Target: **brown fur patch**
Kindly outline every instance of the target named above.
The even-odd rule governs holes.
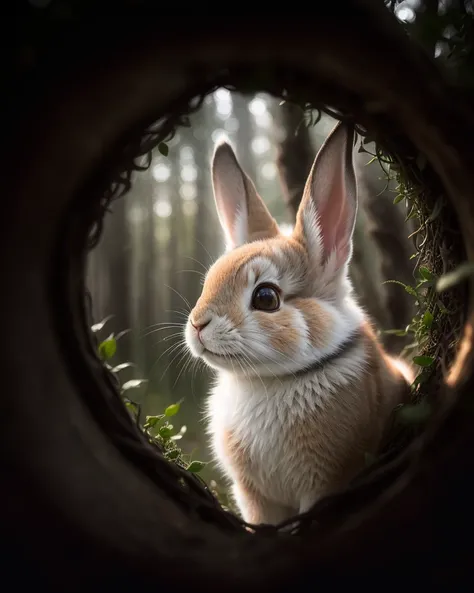
[[[232,469],[237,478],[234,482],[239,491],[239,495],[245,499],[246,517],[247,522],[254,524],[262,523],[262,513],[261,511],[263,498],[253,485],[250,478],[251,470],[250,458],[245,448],[242,444],[235,436],[233,432],[229,430],[224,430],[222,434],[222,439],[223,451],[226,458],[226,462]]]
[[[308,328],[310,343],[316,348],[321,348],[325,346],[327,342],[327,338],[331,329],[332,321],[331,315],[314,299],[308,298],[296,298],[291,300],[291,304],[299,310],[303,316]]]
[[[295,270],[303,275],[306,263],[306,256],[303,248],[291,238],[281,236],[265,241],[257,241],[246,244],[223,256],[211,267],[206,277],[202,293],[191,313],[191,320],[196,326],[205,323],[208,319],[210,308],[218,314],[226,314],[235,326],[241,322],[242,313],[240,307],[240,297],[245,287],[247,279],[243,271],[244,266],[257,257],[263,256],[274,262],[277,267],[285,274]],[[286,259],[285,263],[278,257],[277,253],[283,253]]]
[[[238,325],[241,321],[242,314],[237,296],[241,294],[245,287],[246,281],[242,268],[250,261],[264,252],[268,252],[268,245],[264,243],[249,243],[222,257],[211,267],[206,277],[203,291],[192,312],[191,319],[197,325],[201,319],[205,321],[210,307],[219,314],[226,314],[234,325]]]
[[[281,353],[287,355],[296,352],[300,335],[299,331],[295,328],[291,311],[285,310],[281,310],[273,313],[267,313],[258,311],[254,312],[257,317],[258,323],[262,331],[269,339],[270,344],[272,348]]]
[[[224,430],[222,436],[222,442],[224,454],[228,459],[234,470],[238,473],[242,472],[248,465],[250,461],[250,458],[245,448],[235,436],[231,430]]]
[[[261,239],[266,239],[276,237],[280,234],[278,226],[276,222],[271,215],[263,200],[258,193],[251,179],[244,173],[244,181],[246,192],[248,215],[248,232],[250,240],[254,241]]]

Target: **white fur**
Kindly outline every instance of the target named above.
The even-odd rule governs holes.
[[[296,351],[291,355],[277,352],[269,347],[269,336],[259,330],[249,306],[252,293],[256,285],[256,270],[260,271],[258,283],[271,282],[281,286],[284,294],[301,283],[295,275],[282,275],[271,260],[262,256],[256,258],[246,265],[248,283],[241,296],[240,303],[243,320],[239,327],[233,327],[228,318],[209,311],[210,322],[201,332],[201,338],[205,343],[207,351],[198,339],[197,334],[189,321],[186,326],[185,337],[192,354],[197,357],[202,357],[208,365],[218,370],[226,370],[241,375],[257,375],[261,377],[272,377],[291,374],[316,363],[322,358],[335,352],[351,333],[359,327],[364,318],[364,313],[351,296],[351,286],[348,280],[341,286],[336,300],[313,299],[331,316],[331,329],[330,336],[322,347],[318,348],[312,345],[309,339],[308,329],[303,317],[290,301],[286,304],[282,296],[282,306],[287,306],[293,317],[293,327],[299,330],[300,338]],[[275,332],[280,334],[283,330],[275,323]],[[227,355],[232,358],[221,358]]]
[[[358,401],[365,407],[364,394],[346,389],[366,372],[367,354],[361,340],[350,350],[317,369],[295,375],[337,351],[350,335],[361,326],[365,316],[353,297],[348,273],[353,222],[357,208],[353,170],[341,156],[347,145],[344,129],[339,126],[321,151],[320,161],[323,174],[312,171],[310,188],[303,198],[301,209],[303,239],[310,259],[295,266],[275,240],[272,258],[259,254],[244,265],[246,284],[239,295],[227,290],[222,298],[207,299],[200,308],[198,324],[206,324],[199,334],[189,319],[186,328],[186,341],[193,355],[200,358],[217,371],[216,383],[206,405],[214,453],[223,470],[233,482],[234,495],[245,520],[252,516],[260,522],[275,523],[307,510],[321,497],[327,494],[329,471],[339,472],[340,458],[332,443],[319,442],[320,433],[313,435],[319,451],[318,456],[290,448],[292,431],[298,423],[302,427],[309,416],[318,418],[319,426],[329,426],[328,439],[340,443],[334,436],[340,430],[344,444],[338,446],[352,451],[361,445],[358,430],[373,419],[370,411],[358,419]],[[246,241],[248,221],[243,173],[229,147],[216,148],[213,165],[215,198],[222,224],[228,236],[229,248]],[[268,333],[274,331],[279,338],[284,337],[285,328],[278,326],[278,314],[267,334],[259,327],[259,319],[250,303],[256,285],[263,282],[275,284],[281,291],[281,307],[286,311],[296,335],[282,352],[276,350]],[[321,347],[315,347],[303,314],[292,302],[291,295],[315,300],[330,321]],[[243,448],[248,467],[243,470],[229,455],[228,435]],[[238,299],[239,314],[226,315],[227,299]],[[258,493],[252,502],[241,488],[246,479]],[[343,392],[345,410],[333,417]],[[348,188],[346,204],[338,190],[341,186]],[[345,213],[342,221],[336,217],[338,208]],[[248,501],[261,507],[256,511],[249,508]],[[326,215],[323,222],[318,213],[320,207]],[[246,199],[261,199],[253,194]],[[214,280],[212,294],[217,293]],[[373,433],[378,437],[380,425]],[[345,425],[338,422],[344,415]],[[238,474],[247,470],[251,475]]]
[[[240,245],[242,245],[246,242],[248,238],[247,227],[247,220],[248,218],[247,209],[244,201],[240,206],[239,210],[235,218],[234,227],[232,235],[227,234],[226,241],[226,250],[229,251]]]
[[[228,462],[221,437],[224,431],[231,431],[235,437],[245,443],[250,457],[259,471],[252,475],[252,482],[263,492],[270,494],[273,501],[270,516],[265,517],[268,522],[276,522],[305,511],[319,498],[324,495],[324,491],[315,491],[311,481],[313,474],[310,468],[303,468],[298,461],[298,452],[288,448],[288,436],[293,429],[294,422],[303,419],[311,412],[323,413],[325,402],[337,396],[338,390],[348,385],[364,371],[366,356],[362,346],[357,348],[334,364],[328,364],[323,370],[298,377],[271,378],[245,377],[224,371],[218,373],[217,382],[207,402],[207,408],[213,451],[222,469],[231,480],[237,480],[238,476],[233,474],[232,465]],[[245,498],[240,497],[237,489],[238,504],[246,517]]]

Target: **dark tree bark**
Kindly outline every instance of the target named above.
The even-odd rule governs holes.
[[[279,145],[277,161],[277,165],[283,192],[283,197],[294,221],[302,197],[305,184],[315,157],[316,152],[312,145],[308,128],[304,119],[303,110],[297,105],[285,101],[278,110],[281,124],[287,133]]]
[[[315,20],[291,10],[280,25],[258,16],[236,29],[228,18],[197,34],[194,22],[156,32],[156,20],[142,12],[153,3],[114,4],[114,27],[107,20],[99,31],[82,4],[66,35],[52,32],[18,87],[18,77],[7,80],[10,93],[2,139],[5,171],[15,171],[21,154],[21,175],[6,176],[0,234],[0,273],[3,280],[0,313],[2,431],[0,437],[2,523],[0,531],[1,549],[7,552],[3,573],[5,580],[22,571],[22,584],[62,591],[82,591],[96,583],[104,590],[144,590],[180,585],[209,591],[280,590],[304,591],[318,587],[379,589],[383,585],[459,589],[473,584],[469,543],[474,523],[472,508],[474,459],[473,407],[473,291],[469,297],[470,320],[448,387],[440,392],[447,408],[429,424],[426,434],[403,455],[331,501],[324,501],[312,512],[315,520],[301,537],[277,536],[270,530],[251,534],[217,508],[210,496],[187,474],[176,469],[152,449],[129,418],[91,344],[83,296],[85,239],[105,189],[143,148],[144,129],[171,109],[186,108],[183,101],[222,82],[242,88],[281,92],[289,88],[315,102],[329,103],[371,129],[377,128],[389,151],[403,146],[402,156],[419,149],[442,181],[459,223],[469,261],[474,261],[474,203],[470,198],[474,184],[474,111],[403,32],[382,3],[350,0],[327,6]],[[25,344],[31,344],[32,327],[40,346],[25,356]],[[61,40],[60,59],[48,53]],[[37,88],[40,71],[44,87]]]

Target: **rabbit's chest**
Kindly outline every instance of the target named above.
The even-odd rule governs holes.
[[[332,463],[328,463],[331,453],[331,439],[327,439],[329,417],[322,399],[312,385],[304,385],[300,391],[290,396],[284,392],[268,391],[259,395],[229,385],[216,389],[211,397],[210,408],[211,430],[215,454],[226,472],[232,479],[248,481],[266,496],[290,506],[298,506],[302,493],[315,487],[315,483],[324,484],[332,470]]]

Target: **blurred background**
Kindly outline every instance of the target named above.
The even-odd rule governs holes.
[[[190,117],[191,127],[179,129],[163,155],[157,148],[150,169],[135,175],[132,189],[127,196],[113,203],[106,221],[101,243],[89,256],[87,284],[92,295],[94,322],[110,317],[103,335],[130,330],[119,339],[113,363],[133,362],[136,366],[122,370],[122,379],[143,378],[148,380],[129,396],[142,405],[142,414],[160,414],[167,405],[182,400],[179,415],[172,419],[174,425],[184,424],[188,429],[179,445],[194,459],[209,461],[202,406],[212,378],[204,366],[190,361],[183,346],[182,330],[188,313],[200,294],[203,274],[223,251],[223,238],[215,210],[210,175],[210,160],[215,144],[223,135],[230,140],[243,167],[253,180],[273,215],[281,225],[292,225],[305,180],[317,151],[335,124],[335,120],[325,115],[315,124],[297,107],[263,94],[247,96],[221,89],[206,98],[201,109]],[[351,275],[359,300],[382,332],[381,337],[389,350],[398,354],[405,344],[403,338],[385,330],[403,329],[412,317],[413,300],[398,284],[383,284],[384,280],[412,281],[411,241],[408,237],[413,228],[406,221],[404,201],[399,199],[395,181],[388,182],[379,162],[372,157],[375,148],[368,143],[361,151],[359,141],[354,150],[360,204],[357,222]],[[210,462],[201,474],[207,480],[223,481]]]

